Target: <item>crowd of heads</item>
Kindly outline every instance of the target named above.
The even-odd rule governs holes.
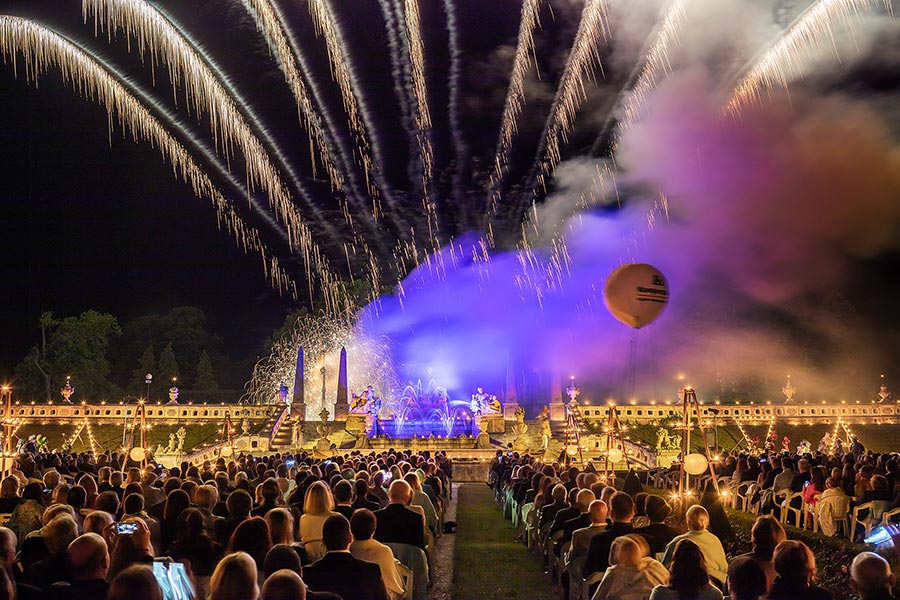
[[[789,538],[780,520],[771,514],[757,517],[750,531],[751,551],[740,554],[718,494],[694,494],[694,504],[665,495],[644,493],[644,485],[633,470],[626,474],[600,473],[590,461],[583,470],[555,462],[545,463],[535,456],[498,453],[492,464],[489,484],[496,490],[498,500],[509,512],[522,511],[523,537],[534,536],[531,540],[545,558],[545,567],[557,575],[565,590],[578,585],[571,597],[598,600],[618,598],[649,598],[653,600],[713,600],[728,596],[734,600],[830,599],[831,592],[820,587],[815,554],[802,540]],[[898,455],[866,452],[857,447],[855,452],[839,455],[822,453],[753,455],[726,453],[713,467],[718,476],[756,482],[761,493],[776,486],[807,492],[811,486],[818,496],[831,487],[861,503],[875,496],[899,505]],[[860,552],[849,566],[849,584],[862,600],[888,599],[895,582],[888,560],[875,552]],[[590,594],[585,597],[580,586],[585,585]]]
[[[153,566],[180,564],[195,590],[195,597],[216,600],[251,600],[308,597],[303,569],[330,552],[349,550],[354,540],[367,541],[375,539],[379,513],[389,504],[399,504],[422,515],[423,538],[435,535],[437,522],[428,523],[423,503],[439,515],[449,493],[452,464],[444,453],[391,450],[379,453],[355,451],[325,459],[302,453],[256,457],[245,455],[168,468],[153,462],[139,464],[115,453],[26,453],[18,456],[10,475],[0,481],[0,510],[7,522],[0,530],[0,598],[41,597],[65,599],[162,600],[163,590]]]

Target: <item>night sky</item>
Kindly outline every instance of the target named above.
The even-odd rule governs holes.
[[[216,182],[300,284],[300,300],[280,296],[267,285],[258,255],[245,255],[228,235],[217,230],[215,213],[207,200],[196,198],[147,143],[124,139],[118,124],[110,131],[105,110],[66,87],[55,70],[42,77],[38,88],[7,66],[0,67],[0,236],[3,246],[0,306],[0,374],[6,374],[38,338],[37,318],[45,309],[66,317],[91,308],[116,314],[120,321],[184,304],[203,308],[232,357],[246,356],[282,322],[287,311],[309,303],[302,263],[290,254],[281,227],[271,225],[263,195],[247,199],[241,157],[233,158],[231,171],[237,185],[211,171]],[[435,166],[434,191],[438,219],[446,237],[484,230],[485,193],[519,25],[520,1],[455,1],[460,50],[459,130],[453,130],[450,37],[441,1],[421,2]],[[900,331],[895,305],[900,289],[895,273],[900,266],[898,210],[872,211],[881,242],[864,252],[844,248],[840,236],[788,252],[795,263],[764,268],[760,287],[824,268],[824,255],[834,250],[837,277],[819,284],[800,285],[786,299],[740,290],[736,304],[724,294],[716,306],[689,306],[681,314],[708,316],[715,340],[731,326],[740,334],[780,328],[778,345],[805,344],[814,364],[829,367],[815,352],[837,357],[845,346],[871,349]],[[329,236],[313,221],[314,233],[340,274],[347,276],[342,243],[351,239],[341,216],[340,202],[321,175],[311,176],[308,137],[297,121],[297,109],[277,65],[240,1],[203,1],[159,3],[205,47],[257,113],[312,197],[325,222],[339,226],[339,235]],[[369,0],[337,14],[375,130],[369,134],[383,152],[382,186],[397,205],[369,236],[378,259],[390,275],[392,245],[410,234],[396,222],[414,225],[420,249],[427,229],[419,195],[415,145],[391,80],[390,42],[376,1]],[[720,30],[695,21],[679,57],[685,76],[658,94],[684,104],[685,83],[701,69],[716,90],[759,52],[808,2],[731,0],[711,4],[703,18],[730,24]],[[808,98],[863,105],[884,119],[877,125],[896,154],[899,36],[896,30],[866,22],[859,56],[817,68],[796,89],[799,107]],[[535,53],[538,63],[525,82],[527,100],[502,189],[510,200],[530,199],[530,167],[578,24],[581,3],[553,2],[543,8]],[[597,137],[610,123],[617,96],[628,81],[657,16],[649,1],[646,7],[614,4],[612,41],[603,45],[604,77],[590,91],[561,155],[566,160],[604,151],[609,140]],[[135,52],[127,54],[122,36],[112,43],[81,21],[81,2],[0,0],[0,13],[35,18],[96,53],[174,113],[185,131],[178,139],[211,145],[208,124],[185,112],[183,93],[175,103],[164,65],[157,66],[155,82]],[[657,121],[625,139],[618,201],[626,207],[653,200],[655,154],[646,151],[645,139],[664,139],[670,132]],[[303,3],[284,10],[293,35],[306,50],[313,80],[322,88],[321,100],[339,116],[335,138],[351,140],[337,88],[330,80],[327,55]],[[399,318],[375,329],[388,335],[419,331],[455,342],[445,332],[453,317],[431,309],[426,297],[411,297],[409,322]],[[851,341],[830,330],[819,301],[832,292],[853,306],[853,320],[844,324],[861,330]],[[611,267],[633,256],[627,242],[614,253],[584,253],[594,273],[571,289],[595,289]],[[572,160],[561,182],[551,183],[549,207],[563,205],[594,168]],[[696,273],[675,265],[671,272],[702,287],[719,285],[721,263],[698,253]],[[472,290],[473,322],[459,324],[465,335],[495,343],[504,330],[477,331],[482,291]],[[510,210],[513,217],[495,222],[500,249],[514,245],[522,215]],[[891,355],[877,350],[857,376],[890,369]],[[743,252],[766,242],[764,227],[735,232],[746,237]],[[677,348],[678,330],[664,325],[660,350]],[[615,215],[622,207],[612,199],[591,216]],[[562,312],[540,319],[543,324],[568,327]],[[607,315],[585,328],[585,345],[594,327],[609,328]],[[565,336],[538,341],[551,353]],[[358,276],[368,261],[358,255],[350,268]],[[364,211],[353,208],[356,225],[365,231]],[[752,370],[770,369],[780,380],[781,364],[765,364]],[[674,140],[687,143],[695,132],[687,127]],[[802,312],[818,311],[815,324],[803,323]],[[527,325],[512,319],[508,331],[530,331]],[[410,343],[403,356],[420,353],[422,346]],[[662,264],[674,252],[659,247]],[[804,224],[793,230],[773,228],[782,239]],[[731,17],[747,8],[746,23]],[[734,222],[757,217],[735,212]],[[619,224],[633,221],[625,209]],[[852,204],[849,195],[833,201]],[[698,363],[709,358],[698,350]]]

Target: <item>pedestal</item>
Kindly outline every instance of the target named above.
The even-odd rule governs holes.
[[[566,421],[566,412],[565,405],[560,401],[558,402],[554,400],[549,406],[549,417],[551,421]]]
[[[345,402],[336,402],[334,409],[334,420],[342,422],[347,420],[349,413],[349,403]]]
[[[305,402],[294,402],[290,404],[290,416],[295,419],[301,422],[305,422],[306,410],[306,406]]]
[[[480,422],[479,426],[482,432],[493,433],[497,433],[501,434],[505,432],[506,428],[505,419],[503,415],[496,414],[494,415],[483,416]]]
[[[345,429],[346,431],[352,434],[365,434],[368,429],[368,415],[360,413],[352,413],[346,416]]]

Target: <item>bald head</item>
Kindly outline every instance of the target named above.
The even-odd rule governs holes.
[[[76,580],[106,579],[109,562],[108,548],[104,539],[96,533],[86,533],[76,538],[68,547],[67,556],[72,568]]]
[[[266,580],[261,592],[260,600],[306,600],[306,587],[300,576],[296,573],[288,569],[281,569],[269,576]]]
[[[889,563],[878,554],[871,552],[862,552],[853,559],[851,566],[851,584],[857,591],[863,600],[870,596],[883,595],[885,591],[889,594],[895,582],[895,578],[891,571]]]
[[[389,488],[388,494],[390,503],[408,505],[412,498],[412,490],[409,484],[405,480],[399,479],[392,482]]]
[[[589,506],[589,514],[592,525],[605,525],[608,513],[608,508],[606,504],[603,500],[593,500]]]

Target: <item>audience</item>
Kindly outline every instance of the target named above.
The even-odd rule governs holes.
[[[655,587],[665,584],[668,580],[668,573],[661,563],[647,556],[649,546],[644,538],[636,533],[615,538],[611,547],[609,560],[610,566],[606,570],[593,598],[595,600],[623,600],[635,598],[648,598]]]

